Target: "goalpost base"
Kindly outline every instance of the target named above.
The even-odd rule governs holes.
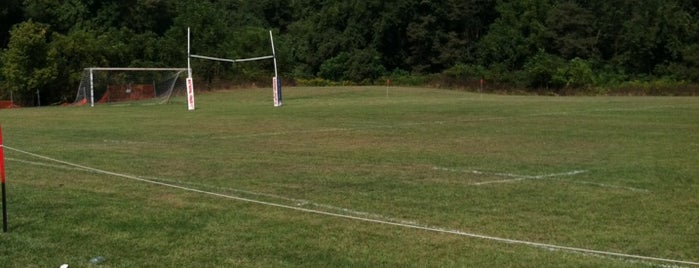
[[[188,110],[190,111],[195,110],[194,91],[193,79],[190,77],[188,77],[187,79],[186,77],[187,96]]]
[[[278,107],[282,106],[282,88],[281,81],[282,80],[277,77],[273,77],[272,79],[273,87],[273,93],[274,107]]]

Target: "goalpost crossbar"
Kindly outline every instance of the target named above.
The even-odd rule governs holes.
[[[186,71],[189,69],[187,68],[149,68],[127,67],[91,67],[89,68],[85,68],[85,70],[96,71]]]
[[[188,67],[187,92],[188,106],[189,110],[194,110],[194,100],[191,63],[191,59],[195,58],[214,61],[234,63],[272,59],[274,64],[273,90],[274,107],[278,107],[282,105],[281,80],[278,76],[276,54],[274,46],[273,36],[271,29],[269,32],[271,48],[272,48],[272,55],[262,56],[249,58],[231,59],[207,56],[191,54],[191,43],[190,28],[187,28],[187,61]]]
[[[237,59],[229,59],[213,57],[197,55],[191,54],[190,57],[211,60],[226,62],[230,62],[232,63],[241,62],[254,61],[259,60],[270,59],[274,58],[274,55],[264,56],[251,58]]]

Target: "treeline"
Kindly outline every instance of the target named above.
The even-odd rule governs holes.
[[[596,90],[601,91],[623,87],[666,86],[670,88],[699,83],[699,0],[498,0],[368,0],[364,1],[296,0],[175,0],[3,0],[0,6],[0,100],[12,92],[14,99],[30,105],[37,101],[36,90],[40,91],[42,105],[73,100],[83,68],[92,66],[133,67],[186,67],[186,28],[192,27],[193,53],[228,58],[243,58],[270,54],[268,31],[274,31],[280,69],[285,80],[319,84],[346,83],[364,84],[383,83],[386,79],[405,84],[435,83],[452,86],[469,85],[482,79],[497,87],[527,90],[544,90],[555,93]],[[271,73],[271,62],[232,64],[193,60],[193,67],[199,85],[260,80],[267,84]]]

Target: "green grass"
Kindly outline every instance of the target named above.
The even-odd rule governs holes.
[[[107,267],[425,267],[643,267],[678,263],[633,259],[552,249],[342,218],[247,202],[85,170],[13,150],[20,150],[87,167],[218,194],[350,216],[525,241],[699,263],[699,99],[679,97],[549,97],[484,95],[456,91],[410,88],[357,87],[332,88],[285,88],[283,108],[272,108],[271,89],[224,91],[197,95],[197,111],[188,112],[183,99],[167,105],[28,108],[0,111],[5,144],[10,232],[0,235],[0,263],[7,267],[56,267],[65,262],[72,267],[86,267],[93,256],[105,256]]]

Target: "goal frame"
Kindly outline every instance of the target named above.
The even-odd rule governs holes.
[[[144,68],[132,67],[90,67],[83,70],[89,72],[89,79],[90,101],[90,107],[94,107],[94,71],[137,71],[135,72],[142,71],[175,71],[182,72],[186,71],[191,72],[189,68],[168,68],[148,67]],[[81,88],[78,90],[88,90],[85,88]],[[87,96],[86,92],[82,93]]]
[[[278,74],[277,57],[272,30],[269,31],[269,35],[271,47],[272,55],[268,55],[248,58],[235,59],[231,59],[193,54],[191,52],[191,31],[189,27],[187,29],[187,63],[188,67],[187,90],[189,110],[194,110],[193,85],[192,78],[191,59],[195,58],[204,60],[234,63],[263,60],[271,59],[273,61],[274,71],[274,77],[272,78],[273,94],[273,106],[278,107],[282,106],[282,86],[281,79]]]

